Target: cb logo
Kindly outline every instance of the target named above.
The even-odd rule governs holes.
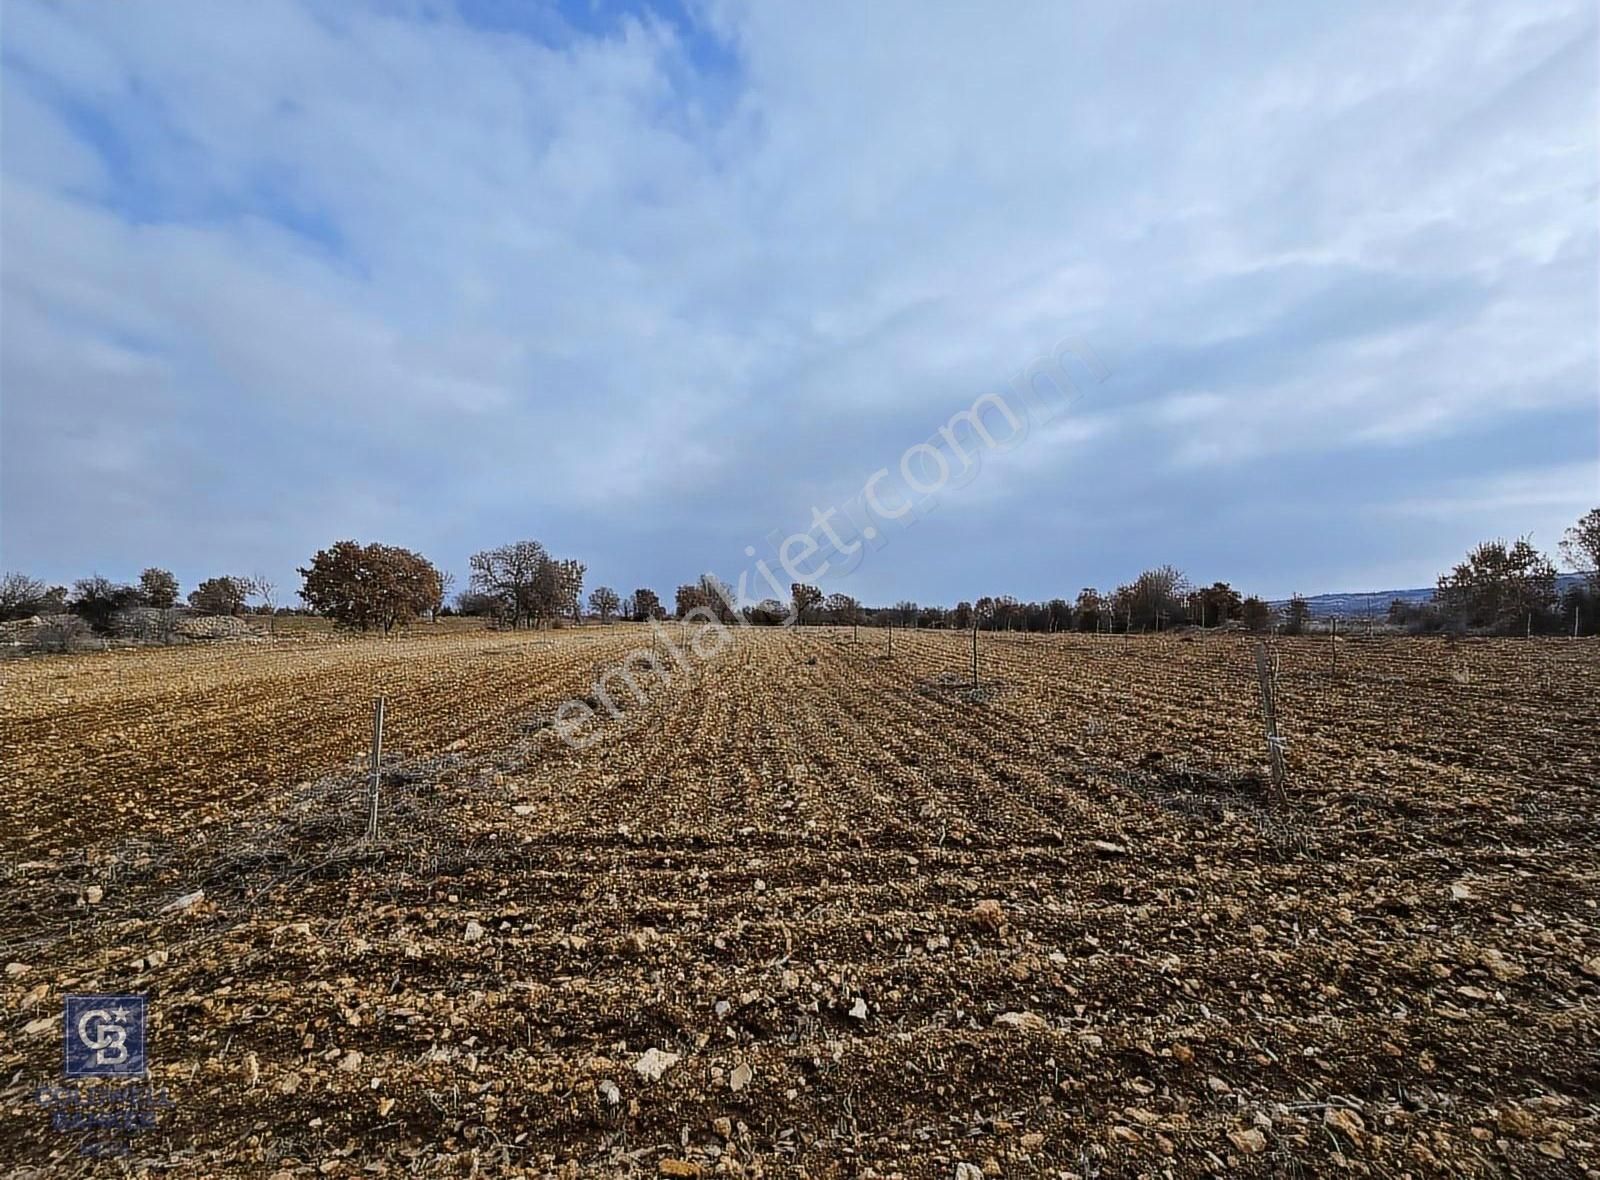
[[[146,997],[139,995],[69,995],[65,996],[64,1029],[64,1073],[69,1078],[103,1076],[142,1076],[146,1072],[145,1049]]]

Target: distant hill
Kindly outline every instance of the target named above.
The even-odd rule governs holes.
[[[1435,596],[1433,587],[1365,592],[1327,593],[1306,597],[1313,617],[1324,618],[1333,616],[1363,618],[1370,616],[1380,619],[1385,615],[1391,602],[1397,599],[1414,604],[1431,602]],[[1570,587],[1579,584],[1584,576],[1579,574],[1559,574],[1557,580],[1557,591],[1562,594]],[[1287,606],[1289,599],[1270,602],[1273,609],[1281,609]]]

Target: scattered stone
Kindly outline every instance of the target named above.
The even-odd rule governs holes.
[[[1340,1107],[1327,1107],[1324,1116],[1324,1125],[1345,1134],[1350,1140],[1358,1145],[1363,1142],[1365,1134],[1365,1125],[1360,1115],[1353,1111]]]
[[[1257,1154],[1265,1150],[1267,1145],[1264,1134],[1257,1128],[1228,1132],[1228,1139],[1241,1154],[1250,1155]]]
[[[187,912],[205,900],[205,893],[202,889],[181,896],[161,909],[160,913]]]
[[[640,1076],[650,1082],[659,1081],[663,1074],[680,1060],[679,1054],[652,1047],[636,1060],[633,1067]]]
[[[1004,912],[999,901],[992,899],[984,899],[978,903],[969,916],[972,925],[981,930],[989,932],[999,932],[1004,922]]]
[[[749,752],[701,741],[675,712],[687,704],[737,716],[814,649],[823,669],[796,694],[842,679],[936,675],[938,635],[907,643],[918,656],[889,665],[821,630],[783,637],[771,670],[738,655],[701,687],[660,700],[685,748],[667,776],[645,735],[576,761],[555,744],[499,749],[511,787],[487,790],[486,755],[432,764],[458,716],[394,714],[417,759],[391,752],[396,793],[380,856],[340,843],[359,834],[361,773],[342,764],[295,796],[247,779],[252,745],[202,724],[193,772],[175,776],[182,827],[153,794],[129,793],[106,832],[56,833],[54,805],[38,809],[41,838],[3,867],[16,914],[55,915],[58,934],[21,921],[0,975],[18,1059],[58,1070],[64,993],[148,992],[158,1078],[207,1119],[191,1170],[234,1157],[265,1175],[433,1174],[510,1156],[529,1173],[571,1180],[591,1169],[643,1177],[659,1167],[705,1177],[809,1174],[978,1176],[1439,1175],[1470,1171],[1585,1176],[1600,1137],[1594,1103],[1548,1093],[1600,989],[1596,861],[1581,824],[1588,783],[1539,772],[1562,729],[1559,707],[1504,749],[1493,709],[1441,738],[1422,724],[1350,756],[1341,739],[1300,743],[1295,807],[1267,808],[1253,745],[1218,738],[1215,775],[1137,771],[1107,793],[1061,726],[1087,698],[1108,707],[1144,657],[1131,653],[1108,688],[1097,665],[1074,659],[1087,691],[1030,705],[1029,680],[1061,684],[1041,638],[1004,648],[1006,685],[981,711],[909,708],[881,683],[851,690],[830,716],[869,700],[895,709],[863,730],[879,740],[851,755],[852,735],[759,720],[739,727]],[[1385,732],[1365,696],[1400,705],[1396,638],[1348,648],[1355,670],[1287,713],[1291,729],[1354,711],[1352,734]],[[553,651],[505,684],[580,685],[634,639],[596,627],[458,641]],[[826,765],[826,790],[792,788],[785,834],[737,825],[768,813],[769,768],[802,756]],[[48,777],[64,749],[102,749],[74,741],[22,752]],[[1160,743],[1137,731],[1095,759],[1115,763]],[[839,1122],[854,1077],[874,1081],[854,1103],[862,1134]],[[1184,662],[1177,640],[1150,669],[1160,684]],[[1527,680],[1510,660],[1491,683],[1515,697]],[[162,729],[125,714],[128,740],[156,740]],[[553,1120],[572,1132],[545,1143],[530,1127]],[[453,638],[424,659],[471,657]],[[1080,769],[1055,781],[1037,768],[1053,760]],[[1041,826],[1032,809],[1053,796],[1063,806]],[[979,749],[976,780],[949,765]],[[1425,831],[1415,817],[1454,817]]]
[[[1491,948],[1482,951],[1479,957],[1479,962],[1499,982],[1511,982],[1522,978],[1528,973],[1520,965],[1507,958],[1498,950]]]
[[[1537,1124],[1529,1112],[1517,1107],[1507,1107],[1499,1110],[1496,1116],[1496,1122],[1499,1129],[1503,1134],[1522,1139],[1532,1139],[1537,1131]]]
[[[1035,1031],[1041,1031],[1049,1028],[1049,1023],[1044,1017],[1032,1012],[1024,1012],[1008,1011],[996,1017],[993,1022],[996,1025],[1001,1025]]]

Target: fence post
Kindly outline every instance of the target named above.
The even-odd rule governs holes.
[[[1275,689],[1270,655],[1265,641],[1257,641],[1255,654],[1265,727],[1274,800],[1279,803],[1287,803],[1284,785],[1285,772],[1282,751],[1282,740],[1278,734],[1275,707]]]
[[[979,687],[978,639],[977,628],[973,627],[971,640],[972,648],[972,687],[975,692]]]
[[[1337,674],[1337,618],[1336,616],[1331,619],[1331,673],[1335,678]]]
[[[385,697],[380,695],[374,699],[373,729],[370,759],[370,777],[366,837],[368,841],[376,841],[378,834],[378,825],[380,790],[380,768],[385,710]]]
[[[888,650],[888,658],[892,660],[893,648],[893,625],[892,620],[888,624],[887,630]]]

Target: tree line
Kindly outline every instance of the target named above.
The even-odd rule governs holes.
[[[742,605],[729,585],[710,573],[676,588],[670,615],[765,625],[789,623],[1028,631],[1139,632],[1186,626],[1303,631],[1311,616],[1308,601],[1295,595],[1280,613],[1258,596],[1244,596],[1223,581],[1196,587],[1174,566],[1161,565],[1106,593],[1087,586],[1074,597],[1025,602],[1007,595],[985,596],[947,608],[906,601],[870,608],[846,594],[795,581],[787,603],[773,598]],[[451,614],[482,616],[509,628],[549,626],[583,619],[585,563],[555,556],[536,540],[517,541],[471,555],[469,586],[448,602],[454,578],[422,555],[402,547],[344,540],[317,552],[299,572],[304,609],[352,629],[388,632],[423,618]],[[1600,514],[1597,507],[1568,529],[1559,545],[1564,564],[1585,576],[1559,594],[1556,565],[1527,539],[1483,542],[1437,581],[1433,602],[1391,604],[1387,620],[1411,630],[1502,633],[1600,630]],[[71,614],[99,633],[111,632],[119,615],[139,607],[169,613],[179,606],[180,584],[170,571],[150,566],[132,583],[117,583],[98,574],[76,581],[70,590],[14,572],[0,577],[0,620]],[[201,581],[185,598],[190,611],[204,614],[283,613],[275,583],[266,576],[219,575]],[[599,585],[587,596],[588,613],[602,622],[664,620],[670,613],[656,591],[641,586],[625,596]]]
[[[172,572],[155,566],[143,570],[135,583],[118,583],[98,573],[75,581],[71,588],[54,586],[17,571],[0,576],[0,621],[66,614],[74,615],[99,632],[108,631],[117,615],[137,607],[169,612],[179,605],[180,585]],[[239,615],[253,608],[266,613],[276,609],[276,584],[264,575],[212,577],[201,582],[187,596],[188,607],[201,614]]]
[[[1212,627],[1235,621],[1267,630],[1275,617],[1263,599],[1242,596],[1225,582],[1194,588],[1176,567],[1162,566],[1145,572],[1132,582],[1105,594],[1092,586],[1082,589],[1073,601],[1058,597],[1040,601],[1023,601],[1009,595],[985,596],[948,607],[903,600],[889,606],[867,607],[846,593],[825,594],[816,586],[795,582],[788,604],[770,598],[743,610],[749,622],[776,625],[790,619],[798,623],[889,625],[927,629],[1006,630],[1035,632],[1153,630],[1188,624]],[[680,605],[688,597],[680,590]]]

